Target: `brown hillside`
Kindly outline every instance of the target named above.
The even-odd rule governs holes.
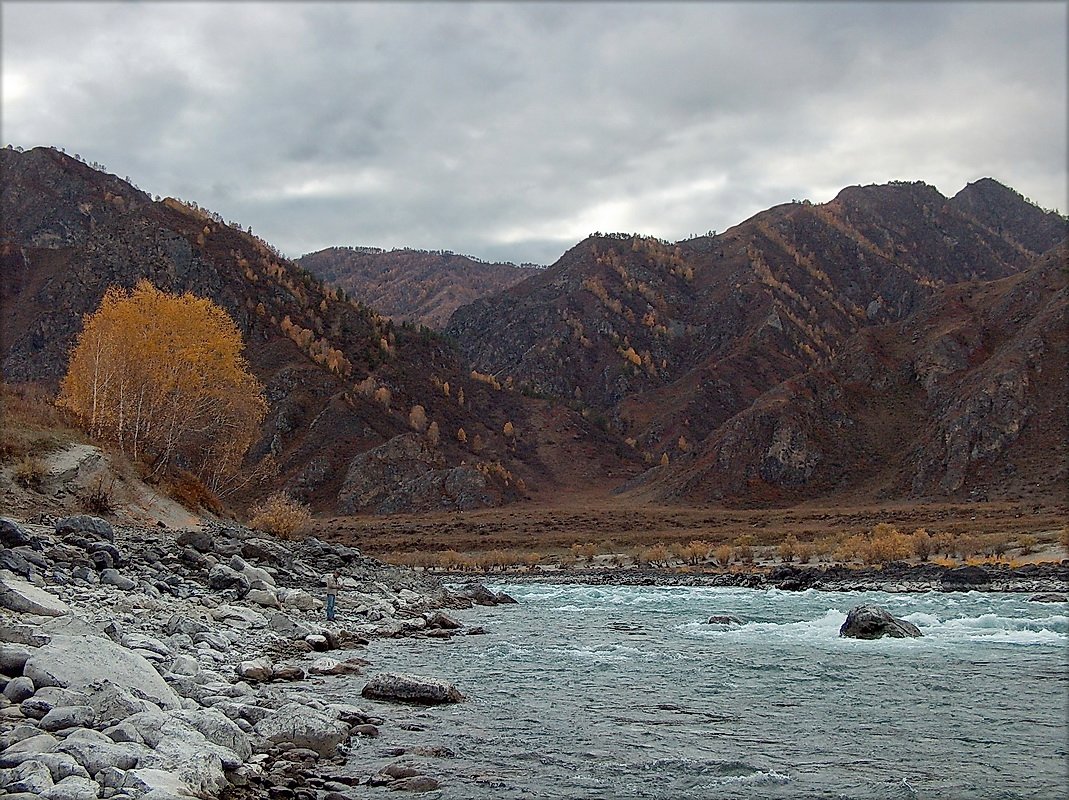
[[[459,307],[518,283],[538,271],[539,267],[487,262],[445,251],[434,252],[408,249],[383,250],[376,248],[355,248],[333,247],[303,256],[295,262],[331,285],[342,289],[350,296],[376,309],[384,315],[399,322],[405,321],[435,329],[443,328],[451,315]]]
[[[680,459],[672,469],[653,469],[632,485],[637,496],[667,500],[742,502],[747,505],[793,502],[813,496],[838,497],[847,502],[864,498],[888,499],[1031,500],[1063,497],[1069,461],[1066,432],[1069,407],[1064,385],[1069,353],[1066,318],[1069,296],[1066,267],[1069,252],[1064,245],[1025,272],[995,281],[958,283],[938,291],[917,312],[899,323],[867,328],[847,340],[834,358],[778,385],[718,429],[699,451]]]
[[[156,202],[127,183],[49,148],[28,151],[0,150],[3,173],[0,300],[4,308],[0,358],[5,382],[37,381],[54,387],[66,368],[68,353],[85,314],[95,309],[108,285],[131,286],[144,277],[166,291],[190,291],[222,305],[242,329],[250,366],[265,386],[271,410],[247,463],[250,474],[270,457],[280,465],[277,477],[248,485],[236,498],[248,502],[282,485],[321,510],[337,510],[355,459],[413,431],[412,407],[422,405],[426,429],[417,431],[425,458],[386,465],[380,488],[362,505],[347,501],[347,510],[440,510],[498,504],[595,476],[633,474],[626,452],[617,453],[612,440],[573,411],[507,391],[473,377],[444,339],[386,319],[367,307],[347,301],[255,237],[205,210],[171,199]],[[438,442],[429,432],[431,422],[438,424]],[[504,435],[505,423],[512,423],[513,435]]]
[[[776,387],[836,357],[845,343],[861,330],[906,319],[946,287],[963,282],[998,280],[1027,270],[1040,255],[1019,240],[978,221],[924,183],[898,183],[885,186],[849,187],[824,206],[796,203],[775,207],[721,234],[672,244],[633,235],[595,236],[579,244],[543,274],[456,312],[448,329],[477,368],[539,393],[571,399],[604,417],[654,465],[668,457],[667,475],[725,433],[720,428]],[[1065,219],[1036,209],[1008,190],[1002,197],[1008,219],[1047,220],[1052,231]],[[744,493],[744,487],[719,487],[719,472],[703,472],[704,486],[680,492],[679,497]],[[864,483],[855,464],[847,484]],[[681,482],[697,479],[681,467]],[[776,499],[780,491],[754,497]],[[852,459],[864,462],[864,447]]]

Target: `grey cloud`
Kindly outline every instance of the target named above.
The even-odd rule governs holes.
[[[241,222],[292,255],[335,244],[411,245],[516,261],[551,260],[590,230],[639,230],[670,238],[729,227],[760,209],[801,196],[824,201],[843,185],[897,179],[925,179],[949,193],[988,173],[1048,206],[1066,207],[1065,7],[1059,4],[781,3],[412,4],[359,2],[320,4],[10,4],[5,7],[3,69],[30,89],[4,99],[4,138],[24,146],[56,143],[130,176],[149,192],[184,196]]]

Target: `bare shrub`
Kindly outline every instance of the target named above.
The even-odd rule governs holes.
[[[107,515],[115,512],[115,504],[111,485],[104,487],[102,479],[79,498],[83,509],[88,512],[101,515]]]
[[[311,520],[311,514],[308,506],[295,499],[285,491],[277,491],[268,496],[264,501],[251,510],[250,527],[284,538],[295,538],[307,527]]]

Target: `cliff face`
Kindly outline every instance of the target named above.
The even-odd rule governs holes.
[[[929,298],[917,312],[898,323],[867,328],[846,340],[835,357],[772,388],[721,427],[695,452],[679,459],[671,469],[652,470],[632,486],[635,492],[660,499],[699,501],[726,500],[749,503],[788,502],[825,494],[884,499],[955,499],[1056,498],[1063,494],[1069,461],[1066,424],[1069,414],[1064,384],[1067,366],[1067,250],[1063,245],[1020,274],[989,282],[966,282],[946,287]]]

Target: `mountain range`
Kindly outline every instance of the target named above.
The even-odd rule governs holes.
[[[1067,222],[990,178],[971,183],[950,199],[922,182],[848,187],[829,203],[778,205],[721,233],[673,243],[637,234],[592,234],[544,270],[486,263],[450,253],[337,247],[292,261],[247,231],[188,201],[154,199],[127,183],[52,149],[0,150],[2,175],[0,362],[5,380],[57,385],[84,314],[93,311],[108,285],[130,286],[145,276],[162,288],[208,296],[231,313],[245,337],[247,359],[265,387],[271,410],[246,465],[255,479],[232,498],[239,506],[283,486],[324,514],[456,510],[591,491],[614,491],[645,502],[760,506],[812,500],[1061,498],[1066,478]]]

